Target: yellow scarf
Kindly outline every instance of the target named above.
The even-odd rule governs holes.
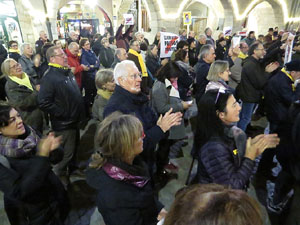
[[[244,59],[248,57],[248,55],[247,55],[242,52],[240,52],[238,56],[238,58]]]
[[[33,87],[32,86],[29,78],[27,74],[25,72],[22,74],[22,78],[21,79],[15,76],[8,76],[10,79],[20,85],[26,86],[28,88],[33,91]]]
[[[48,65],[53,67],[67,70],[70,68],[66,67],[65,67],[55,63],[48,63]]]
[[[130,53],[138,57],[138,59],[142,72],[141,70],[142,74],[142,77],[148,77],[148,75],[146,67],[144,62],[143,59],[142,55],[135,51],[136,50],[131,49],[130,48],[128,53]]]
[[[291,81],[295,82],[294,81],[294,80],[292,76],[284,69],[286,68],[282,68],[281,70],[285,75],[291,79]],[[293,82],[292,86],[292,90],[295,91],[295,87]]]
[[[17,52],[16,53],[20,54],[20,50],[18,48],[17,50],[15,49],[10,48],[9,51],[9,52],[13,53]]]
[[[103,98],[108,100],[111,96],[113,93],[113,92],[101,89],[98,89],[97,92],[97,94],[103,97]]]

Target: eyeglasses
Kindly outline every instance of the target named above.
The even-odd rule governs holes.
[[[128,76],[134,79],[135,80],[142,77],[142,74],[140,73],[136,74],[135,74]]]
[[[10,67],[10,69],[14,69],[14,70],[21,66],[21,64],[20,63],[16,63],[16,64]]]

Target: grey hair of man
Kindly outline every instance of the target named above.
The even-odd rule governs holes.
[[[68,49],[72,49],[77,46],[79,47],[79,44],[75,42],[71,42],[68,46]]]
[[[21,56],[24,52],[24,50],[26,46],[32,46],[28,43],[23,43],[20,47]]]
[[[129,74],[129,68],[134,68],[134,66],[137,70],[137,68],[134,62],[130,60],[125,60],[117,64],[114,70],[114,79],[116,84],[119,85],[118,77],[119,78],[121,77],[126,78]]]
[[[202,39],[206,39],[206,35],[202,34],[200,34],[198,38],[199,40]]]
[[[47,33],[43,30],[39,32],[39,35],[41,38],[42,34]]]
[[[212,45],[208,44],[206,44],[201,47],[199,55],[200,59],[204,59],[205,57],[205,56],[209,54],[210,50],[211,49],[213,48],[214,49]]]

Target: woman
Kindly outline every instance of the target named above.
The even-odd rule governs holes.
[[[239,121],[239,114],[241,107],[230,92],[226,92],[223,88],[218,90],[210,90],[206,92],[199,102],[199,106],[198,120],[194,143],[198,160],[198,166],[197,177],[199,183],[214,183],[227,185],[234,189],[246,189],[255,164],[254,160],[258,156],[267,148],[271,148],[276,147],[279,142],[278,134],[263,135],[259,135],[252,139],[246,140],[246,136],[244,132],[233,125]]]
[[[165,218],[164,225],[179,225],[183,224],[190,225],[221,225],[225,224],[236,225],[263,225],[262,215],[260,206],[256,200],[252,198],[246,193],[244,191],[228,189],[223,186],[215,184],[197,184],[179,190],[169,212]]]
[[[152,90],[152,101],[153,107],[157,113],[163,115],[171,109],[172,109],[172,112],[182,112],[187,109],[192,105],[186,102],[181,100],[179,94],[177,86],[177,81],[179,76],[181,72],[179,68],[176,63],[171,61],[159,70],[157,75],[157,79],[154,84]],[[168,155],[169,155],[170,147],[177,141],[184,138],[186,133],[185,132],[184,121],[182,120],[180,125],[171,128],[170,131],[169,136],[159,142],[159,149],[157,152],[157,172],[158,176],[165,173],[164,168],[168,164],[169,160]]]
[[[105,68],[110,68],[114,60],[114,55],[113,51],[109,46],[109,42],[107,38],[102,38],[101,42],[102,48],[100,50],[99,55],[99,59],[101,63],[101,65]]]
[[[229,86],[226,82],[230,81],[229,80],[229,76],[231,73],[229,69],[229,64],[227,61],[217,60],[211,64],[207,77],[207,79],[209,82],[206,87],[206,89],[205,91],[222,88],[223,89],[227,89],[233,93],[234,93],[234,89]]]
[[[36,71],[39,66],[40,61],[39,60],[37,56],[34,60],[33,62],[32,58],[33,60],[33,55],[34,53],[32,48],[30,44],[26,43],[23,43],[21,46],[20,51],[21,49],[21,54],[22,54],[18,61],[21,65],[23,70],[27,75],[33,79],[36,84],[38,81],[38,75]]]
[[[35,85],[28,75],[23,71],[21,65],[13,59],[6,59],[1,66],[2,72],[6,75],[7,81],[5,86],[5,90],[9,101],[12,106],[17,108],[25,122],[25,123],[29,125],[36,130],[42,133],[43,129],[43,116],[42,112],[38,107],[37,97],[40,86],[39,85]]]
[[[106,225],[118,225],[122,224],[131,225],[155,225],[166,213],[162,204],[157,200],[153,192],[149,174],[147,166],[138,155],[143,151],[143,138],[145,137],[142,124],[137,118],[131,115],[125,115],[115,112],[103,120],[97,135],[98,146],[101,150],[92,155],[92,159],[87,172],[87,183],[98,191],[96,203],[99,211],[102,215]]]
[[[5,103],[0,103],[0,156],[1,160],[0,169],[0,189],[4,194],[4,207],[11,225],[39,225],[43,224],[52,225],[63,225],[68,212],[69,207],[66,193],[62,184],[52,171],[51,164],[56,163],[62,159],[63,152],[58,149],[60,142],[60,138],[50,134],[44,139],[40,140],[40,138],[32,128],[24,124],[18,112],[12,107]]]
[[[89,110],[92,105],[93,102],[97,92],[95,84],[95,75],[100,65],[99,61],[97,57],[93,51],[91,49],[90,43],[88,39],[86,38],[82,38],[79,43],[81,50],[82,48],[81,59],[81,64],[85,65],[85,66],[89,67],[89,70],[85,71],[83,71],[82,82],[82,86],[85,90],[85,94],[84,99],[86,107],[86,111],[89,116]]]
[[[192,100],[191,94],[191,90],[194,80],[193,78],[195,74],[194,73],[193,68],[190,67],[189,62],[189,57],[188,52],[182,49],[175,54],[175,61],[178,66],[179,66],[181,73],[181,74],[178,79],[178,88],[181,100],[188,101]]]
[[[20,50],[18,48],[18,42],[13,40],[11,41],[9,41],[8,45],[9,51],[8,49],[9,54],[9,58],[11,58],[18,62],[19,58],[21,57],[20,52]]]
[[[168,61],[168,59],[163,59],[161,62],[158,54],[158,49],[157,45],[154,44],[150,45],[149,46],[146,55],[146,64],[148,71],[148,75],[150,70],[150,72],[153,78],[157,75],[156,74],[160,67],[165,65]]]
[[[56,39],[56,40],[53,41],[54,45],[59,47],[63,49],[63,47],[61,41]]]
[[[189,65],[192,67],[194,67],[198,61],[198,59],[196,47],[196,40],[193,38],[188,38],[187,41],[189,45],[188,55],[189,59]]]
[[[97,95],[94,102],[92,109],[93,116],[96,120],[101,122],[103,119],[103,114],[104,108],[106,105],[111,96],[112,95],[115,88],[115,84],[114,79],[113,70],[109,69],[101,69],[96,73],[96,77],[95,81],[97,89]]]

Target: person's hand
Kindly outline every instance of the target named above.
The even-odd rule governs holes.
[[[89,67],[84,65],[85,64],[81,64],[82,67],[84,71],[88,71],[89,69]]]
[[[166,217],[167,213],[168,213],[165,209],[164,207],[160,212],[157,217],[158,222],[159,221]]]
[[[50,133],[49,133],[47,137],[41,139],[38,145],[38,150],[37,154],[40,156],[44,156],[48,157],[51,151],[52,151],[58,148],[61,142],[61,136],[57,137],[54,136],[56,135],[52,132]]]
[[[169,60],[170,59],[166,58],[161,61],[161,65],[163,66],[167,64]]]
[[[33,59],[33,60],[35,67],[39,67],[40,65],[41,58],[40,54],[36,54]]]
[[[75,67],[71,67],[71,71],[74,75],[75,73],[76,68]]]
[[[175,126],[180,125],[182,118],[182,113],[178,112],[176,113],[172,113],[172,109],[173,111],[172,107],[164,116],[160,115],[159,120],[158,118],[157,124],[162,130],[164,133],[168,131],[172,126]]]
[[[246,146],[245,158],[246,157],[250,159],[253,160],[258,156],[264,152],[266,148],[272,148],[276,147],[279,143],[280,139],[279,139],[277,134],[271,134],[267,135],[259,135],[254,138],[255,139],[248,138]]]
[[[232,49],[232,53],[234,57],[235,55],[237,57],[240,53],[240,46],[238,45]]]
[[[279,64],[274,62],[273,62],[269,64],[268,64],[265,69],[266,72],[270,73],[277,69],[279,66]]]
[[[36,85],[35,87],[36,91],[39,91],[40,89],[40,85]]]
[[[182,104],[184,109],[187,109],[193,105],[187,102],[183,101],[181,102]]]

